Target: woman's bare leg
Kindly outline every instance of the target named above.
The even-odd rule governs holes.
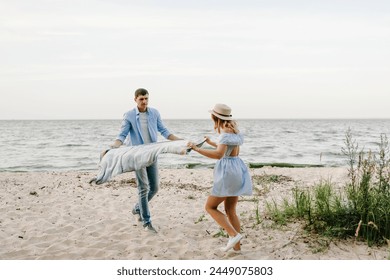
[[[238,197],[227,197],[225,201],[224,202],[225,209],[228,219],[230,223],[234,228],[237,233],[240,233],[240,221],[238,217],[236,212],[236,208],[238,201]],[[241,249],[240,244],[240,242],[239,242],[233,247],[235,251],[236,250],[240,250]]]
[[[225,214],[220,211],[217,209],[219,205],[220,204],[228,198],[224,197],[221,197],[209,196],[206,203],[205,208],[205,209],[218,224],[223,228],[224,228],[230,237],[236,236],[238,232],[236,230],[229,221]]]

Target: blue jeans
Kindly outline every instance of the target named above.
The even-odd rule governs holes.
[[[138,203],[134,207],[135,211],[140,214],[141,217],[144,224],[150,223],[151,221],[149,207],[148,203],[154,196],[158,191],[158,187],[159,183],[158,178],[158,170],[157,161],[155,163],[148,167],[135,171],[136,175],[138,191]]]

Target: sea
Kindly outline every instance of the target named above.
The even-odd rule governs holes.
[[[348,166],[348,157],[342,152],[345,146],[346,134],[349,130],[360,150],[378,152],[382,136],[390,136],[390,119],[243,119],[238,121],[240,131],[244,134],[245,141],[240,151],[240,156],[249,166],[257,166],[279,164],[317,166]],[[8,171],[15,172],[44,171],[93,171],[98,170],[100,152],[113,143],[120,129],[121,120],[0,120],[0,172]],[[163,122],[172,133],[182,138],[195,142],[200,141],[207,135],[215,141],[218,136],[214,130],[212,121],[208,119],[196,120],[174,119]],[[158,159],[160,168],[178,169],[183,168],[210,168],[215,164],[215,160],[203,157],[195,152],[186,155],[161,154]],[[158,141],[166,141],[161,136]]]

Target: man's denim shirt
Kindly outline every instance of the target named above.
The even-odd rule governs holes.
[[[144,144],[144,140],[142,136],[139,117],[140,113],[137,106],[135,108],[125,113],[122,121],[121,128],[120,132],[116,138],[124,143],[127,136],[130,135],[130,141],[127,145],[137,145]],[[157,142],[158,132],[160,132],[163,137],[167,139],[171,133],[169,131],[164,125],[161,119],[160,113],[156,109],[148,107],[147,109],[148,119],[148,128],[152,142]]]

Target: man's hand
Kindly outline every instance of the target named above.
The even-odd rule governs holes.
[[[112,145],[109,147],[113,148],[117,148],[121,146],[123,144],[122,141],[121,141],[117,139],[116,139]]]
[[[183,140],[183,139],[176,136],[172,134],[171,133],[168,137],[168,140],[172,140],[170,141],[177,140]]]

